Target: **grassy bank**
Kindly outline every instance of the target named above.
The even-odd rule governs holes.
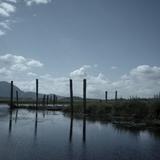
[[[139,127],[141,127],[147,125],[152,126],[150,125],[160,126],[160,101],[158,100],[127,100],[129,101],[124,101],[110,102],[106,103],[102,101],[103,102],[89,102],[87,103],[86,114],[91,117],[97,119],[104,120],[108,120],[113,122],[114,123],[119,123],[124,124],[129,126],[133,126],[135,125],[137,127],[139,123]],[[79,114],[83,113],[83,107],[82,103],[75,103],[74,106],[74,114]],[[71,111],[70,107],[66,107],[68,108],[65,108],[64,112],[69,112]]]

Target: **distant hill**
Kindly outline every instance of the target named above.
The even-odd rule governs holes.
[[[24,99],[35,99],[35,94],[36,96],[35,92],[25,92],[20,89],[16,86],[14,84],[13,93],[14,91],[13,95],[15,99],[16,95],[16,91],[18,91],[19,98]],[[10,83],[9,83],[5,81],[0,81],[0,97],[1,99],[6,98],[10,98]],[[68,97],[61,96],[57,95],[58,99],[64,101],[70,101],[70,98]],[[78,101],[83,99],[81,97],[77,97],[75,96],[73,97],[74,101]],[[42,98],[44,94],[39,93],[39,98]],[[53,92],[52,96],[54,94]],[[51,95],[50,93],[49,95]]]
[[[18,91],[19,98],[27,99],[31,99],[35,98],[35,92],[25,92],[20,89],[16,86],[14,84],[13,91],[13,95],[15,99],[16,95],[16,91]],[[0,98],[9,98],[10,96],[10,83],[3,81],[1,81],[0,84]],[[43,94],[39,94],[39,98],[42,98],[43,96]]]
[[[6,98],[10,97],[10,83],[3,81],[1,81],[0,84],[0,97],[2,97]],[[18,88],[19,87],[14,86],[14,91],[13,89],[14,93],[14,98],[16,94],[16,91],[18,91],[20,97],[21,96],[25,93],[23,91]]]

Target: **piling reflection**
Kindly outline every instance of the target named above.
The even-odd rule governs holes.
[[[18,115],[18,108],[16,111],[15,119],[15,123],[17,123]]]
[[[86,116],[84,114],[83,119],[83,141],[85,144],[86,140]]]
[[[73,129],[73,114],[70,119],[70,130],[69,137],[69,141],[72,142]]]
[[[82,131],[82,139],[85,144],[86,140],[86,117],[84,114],[83,119],[83,124],[82,128],[83,126]],[[71,115],[70,118],[70,126],[69,137],[69,141],[72,142],[73,132],[73,118],[74,120],[73,115]]]
[[[10,110],[9,113],[9,136],[11,134],[12,130],[12,110]]]
[[[37,137],[37,132],[38,120],[38,114],[36,110],[35,121],[35,125],[34,136]]]

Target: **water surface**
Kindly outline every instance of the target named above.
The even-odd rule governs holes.
[[[46,111],[37,111],[39,112],[24,110],[25,109],[16,110],[9,112],[8,106],[2,105],[4,106],[0,106],[0,160],[60,160],[133,160],[156,160],[160,159],[160,131],[141,131],[124,129],[116,126],[110,123],[104,123],[93,121],[89,121],[84,118],[80,119],[74,119],[64,115],[60,112]]]

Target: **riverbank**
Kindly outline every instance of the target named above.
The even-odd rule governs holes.
[[[126,101],[108,102],[109,103],[101,102],[89,102],[87,103],[86,114],[88,118],[95,120],[112,122],[114,124],[122,125],[129,128],[151,128],[149,127],[156,128],[160,128],[160,101],[158,100],[143,101],[141,100],[128,100],[130,101]],[[83,114],[83,105],[79,103],[75,103],[74,106],[74,115],[78,117]],[[66,107],[63,111],[64,113],[68,113],[71,111],[70,107]]]

